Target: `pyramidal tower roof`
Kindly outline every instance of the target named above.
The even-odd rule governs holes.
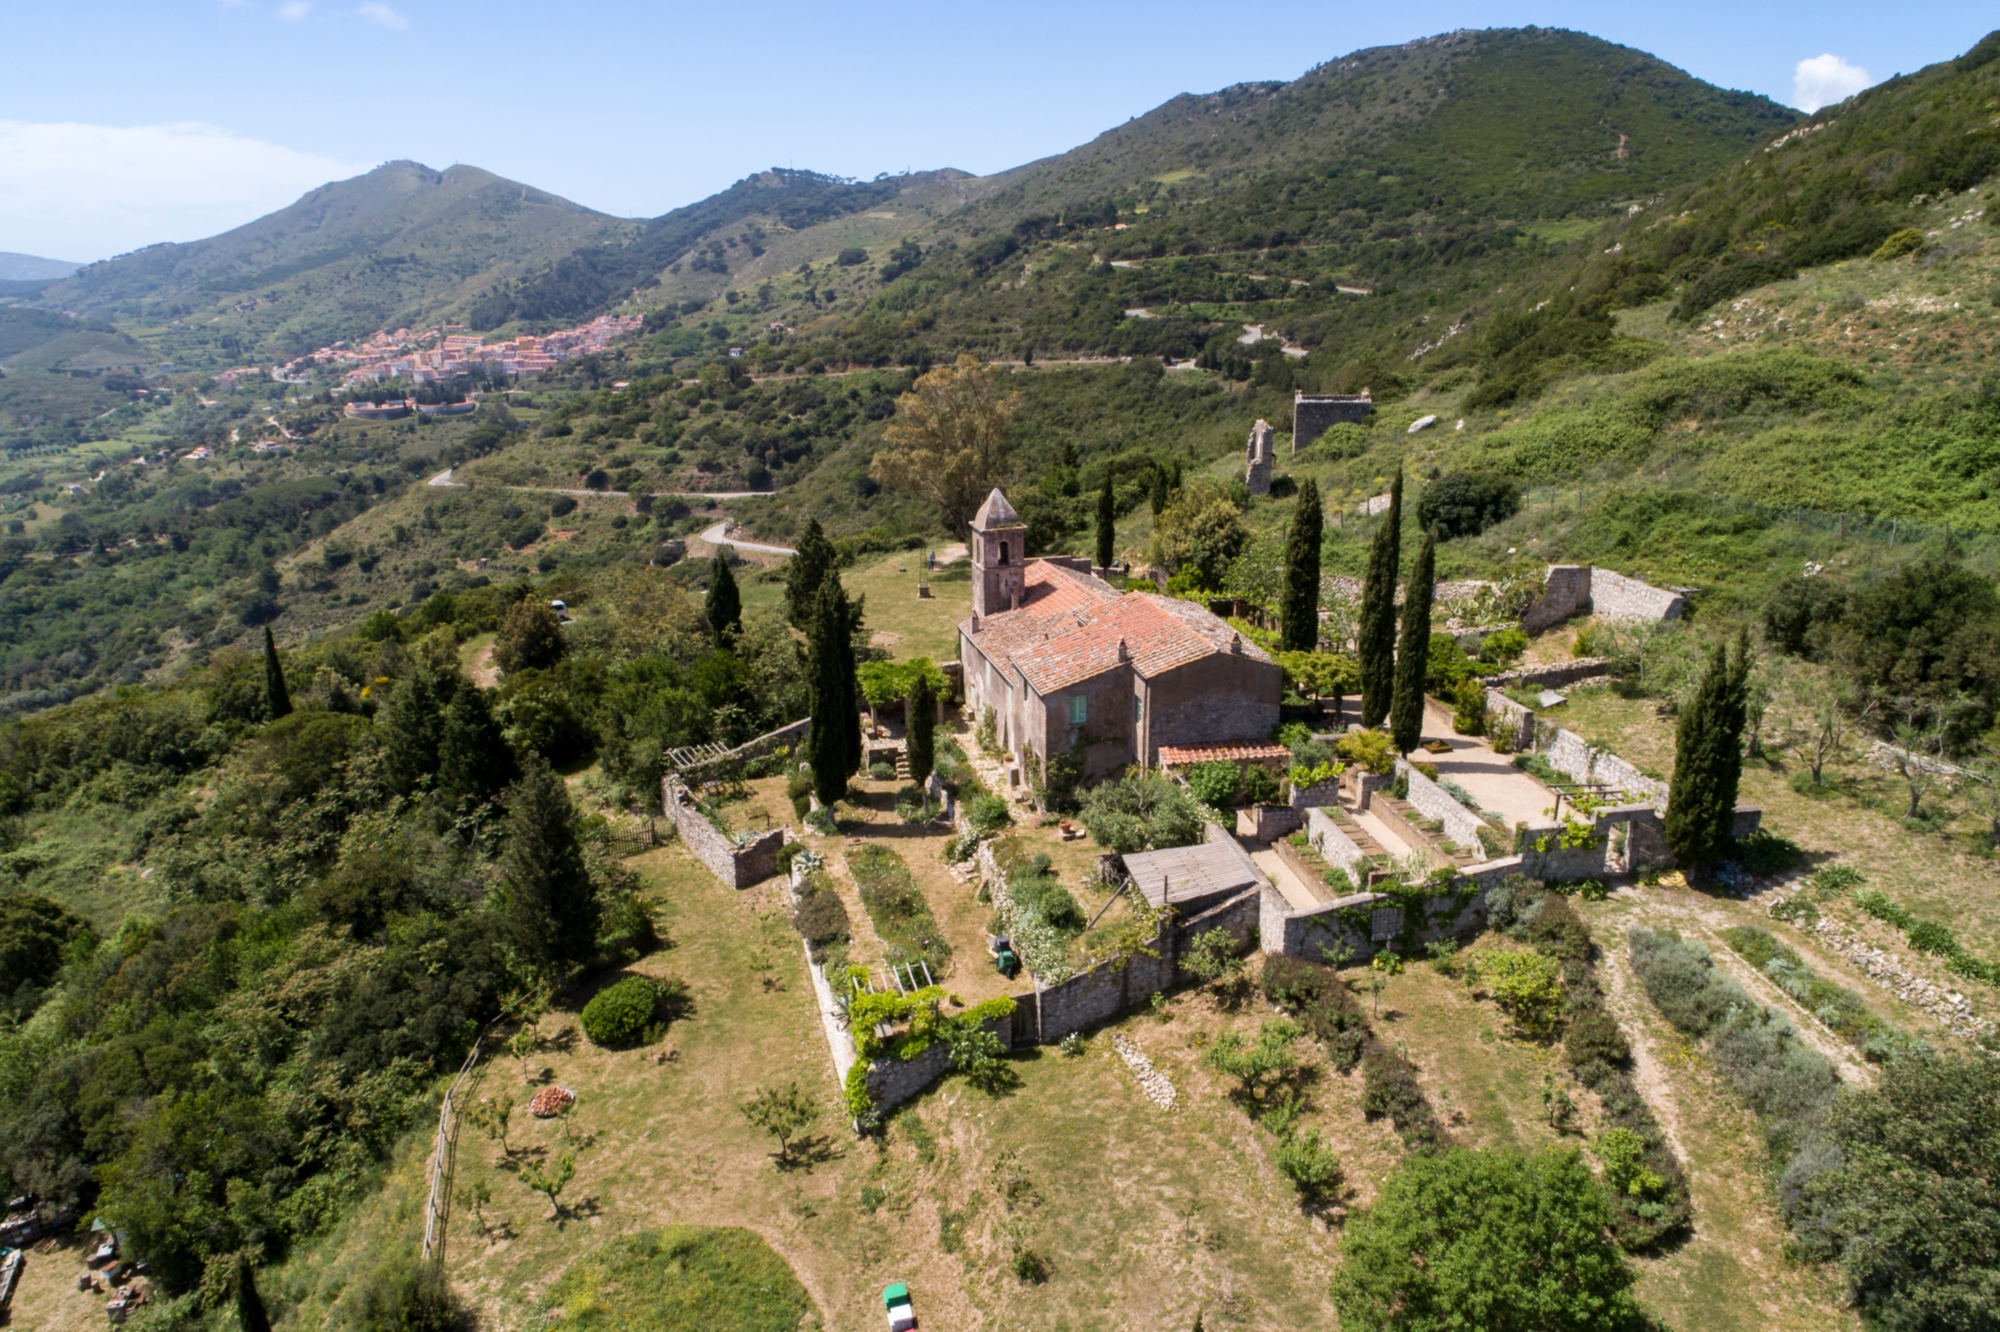
[[[991,492],[973,519],[972,526],[976,529],[989,529],[997,526],[1016,525],[1021,522],[1018,514],[999,489],[995,488]]]

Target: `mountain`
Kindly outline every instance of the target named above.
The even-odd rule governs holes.
[[[76,263],[10,252],[0,252],[0,282],[23,282],[65,278],[82,266]]]
[[[42,295],[46,305],[158,327],[162,349],[189,363],[295,354],[337,339],[461,313],[482,291],[553,257],[630,233],[632,225],[475,167],[457,166],[441,171],[399,160],[352,179],[321,186],[284,209],[206,241],[155,246],[86,267]]]

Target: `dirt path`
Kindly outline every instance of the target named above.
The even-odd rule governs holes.
[[[497,687],[499,680],[499,670],[493,661],[495,644],[487,644],[476,655],[469,668],[469,678],[482,689],[489,689]]]
[[[1607,1005],[1626,1037],[1631,1051],[1634,1083],[1678,1159],[1687,1165],[1689,1158],[1682,1141],[1677,1107],[1658,1056],[1647,1033],[1646,1025],[1640,1020],[1637,1005],[1643,1001],[1624,949],[1603,949],[1599,968],[1606,981]]]

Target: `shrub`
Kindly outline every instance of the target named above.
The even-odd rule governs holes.
[[[1856,908],[1899,929],[1908,930],[1917,922],[1909,913],[1878,890],[1866,889],[1854,892],[1852,899]]]
[[[1362,1061],[1364,1083],[1361,1104],[1364,1113],[1372,1117],[1386,1116],[1391,1120],[1406,1145],[1414,1149],[1431,1149],[1448,1145],[1448,1140],[1423,1094],[1412,1064],[1379,1044],[1371,1043]]]
[[[1395,755],[1393,741],[1385,732],[1364,730],[1345,733],[1335,742],[1335,750],[1339,757],[1376,775],[1387,776],[1395,771]]]
[[[1504,666],[1509,665],[1525,653],[1529,641],[1524,631],[1518,627],[1509,627],[1486,635],[1481,642],[1478,652],[1478,659],[1489,664]]]
[[[1560,1017],[1563,995],[1563,979],[1559,963],[1553,958],[1538,952],[1515,950],[1480,956],[1477,969],[1478,978],[1521,1033],[1538,1039],[1552,1033]]]
[[[980,836],[992,836],[1011,822],[1011,811],[1005,798],[995,795],[984,795],[973,798],[966,805],[966,818],[972,830]]]
[[[1605,1183],[1616,1193],[1643,1198],[1655,1197],[1665,1190],[1666,1181],[1645,1164],[1647,1144],[1640,1135],[1628,1129],[1615,1127],[1603,1132],[1591,1148],[1603,1164]]]
[[[822,871],[804,876],[793,915],[793,926],[808,945],[814,960],[824,962],[830,949],[846,944],[851,937],[851,925],[842,900]]]
[[[1670,1025],[1697,1039],[1708,1034],[1734,1009],[1751,1007],[1749,997],[1733,979],[1715,971],[1708,951],[1699,945],[1684,942],[1676,932],[1635,929],[1627,937],[1632,965],[1650,999]]]
[[[1823,899],[1836,896],[1858,887],[1866,881],[1862,873],[1850,866],[1836,864],[1824,867],[1815,873],[1812,879],[1812,886],[1816,894]]]
[[[1358,1004],[1333,968],[1283,954],[1272,954],[1265,958],[1261,983],[1267,999],[1296,1018],[1305,1032],[1326,1047],[1336,1067],[1345,1073],[1360,1062],[1367,1038],[1367,1026]]]
[[[1081,820],[1099,845],[1119,853],[1195,844],[1201,840],[1203,824],[1202,812],[1190,792],[1178,783],[1156,773],[1134,772],[1115,783],[1105,783],[1091,789],[1081,802]]]
[[[886,781],[893,780],[896,775],[896,769],[894,764],[886,761],[877,761],[869,766],[868,772],[870,779],[878,781]]]
[[[1304,1133],[1292,1133],[1283,1139],[1276,1154],[1275,1163],[1279,1171],[1294,1183],[1301,1197],[1309,1203],[1321,1201],[1335,1192],[1341,1177],[1340,1157],[1321,1142],[1319,1130],[1315,1128]]]
[[[1949,955],[1958,950],[1958,944],[1951,930],[1942,924],[1930,921],[1916,921],[1908,928],[1907,937],[1910,945],[1918,951],[1935,955]]]
[[[1925,239],[1923,231],[1917,228],[1905,228],[1891,233],[1870,256],[1871,261],[1886,262],[1911,254],[1923,247]]]
[[[1197,799],[1210,806],[1226,810],[1232,806],[1242,785],[1242,771],[1236,763],[1224,760],[1195,764],[1188,770],[1188,784]]]
[[[1270,804],[1275,802],[1279,795],[1279,785],[1277,779],[1267,768],[1257,765],[1247,765],[1244,772],[1242,795],[1246,804]]]
[[[1479,1152],[1461,1150],[1409,1156],[1385,1181],[1374,1205],[1350,1218],[1333,1292],[1343,1326],[1358,1329],[1440,1329],[1463,1326],[1576,1330],[1620,1328],[1640,1323],[1640,1312],[1627,1291],[1635,1278],[1606,1236],[1610,1222],[1605,1195],[1576,1151]]]
[[[613,1048],[625,1047],[651,1040],[657,1035],[657,1019],[664,988],[650,977],[626,976],[600,991],[585,1006],[581,1015],[581,1024],[586,1035],[597,1045]]]
[[[1601,1009],[1590,1009],[1576,1015],[1571,1021],[1565,1036],[1564,1049],[1565,1058],[1571,1067],[1580,1069],[1595,1059],[1612,1066],[1624,1065],[1630,1058],[1629,1045],[1615,1019]]]
[[[1475,535],[1517,513],[1520,505],[1519,487],[1511,479],[1498,473],[1481,471],[1464,471],[1445,474],[1426,487],[1417,503],[1417,517],[1420,528],[1435,531],[1441,540]]]

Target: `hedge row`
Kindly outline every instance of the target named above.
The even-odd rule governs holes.
[[[1376,1040],[1355,999],[1332,967],[1280,954],[1266,957],[1261,981],[1267,998],[1299,1019],[1301,1025],[1327,1048],[1337,1068],[1348,1073],[1359,1063],[1363,1074],[1362,1107],[1368,1115],[1389,1117],[1407,1146],[1415,1150],[1442,1150],[1452,1144],[1421,1090],[1413,1065]]]

